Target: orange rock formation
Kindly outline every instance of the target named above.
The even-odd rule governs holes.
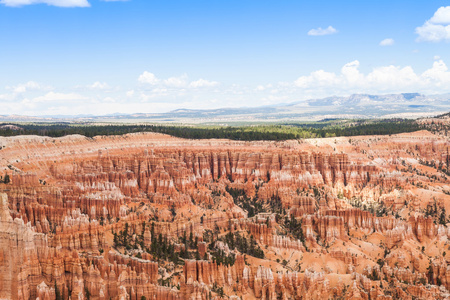
[[[0,299],[324,299],[448,299],[450,287],[449,247],[450,175],[446,157],[450,145],[447,139],[423,131],[409,134],[277,142],[236,142],[224,140],[185,140],[158,134],[132,134],[121,136],[87,138],[80,136],[53,138],[29,136],[0,138],[0,176],[10,175],[11,182],[0,184]]]

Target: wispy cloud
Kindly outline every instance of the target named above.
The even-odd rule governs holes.
[[[450,41],[450,5],[445,7],[440,7],[435,13],[432,18],[428,20],[421,26],[416,28],[416,34],[418,34],[417,41],[427,41],[431,42]]]
[[[2,4],[6,6],[15,7],[19,7],[27,5],[40,4],[46,4],[51,6],[64,7],[89,7],[90,5],[88,1],[86,0],[0,0],[0,4]]]
[[[50,6],[63,7],[90,7],[90,3],[86,0],[0,0],[0,4],[11,7],[20,7],[28,5],[39,4],[45,4]],[[100,0],[106,2],[125,2],[131,0]]]
[[[56,102],[75,101],[84,100],[89,99],[85,96],[73,93],[66,93],[50,92],[46,94],[32,99],[31,102],[37,102],[35,103],[42,102]]]
[[[7,90],[11,90],[14,94],[20,94],[32,91],[47,91],[52,90],[52,87],[48,86],[44,86],[34,81],[29,81],[25,83],[21,83],[14,86],[7,86],[6,88]]]
[[[141,84],[156,87],[154,86],[159,86],[160,89],[163,90],[162,87],[167,88],[201,88],[213,87],[219,85],[219,83],[215,81],[212,81],[204,79],[199,79],[191,82],[186,74],[180,76],[176,76],[170,77],[166,79],[161,79],[157,78],[155,74],[145,71],[138,77],[138,82]]]
[[[103,82],[97,81],[92,84],[85,87],[89,88],[87,89],[96,90],[107,90],[112,88],[105,82]]]
[[[307,34],[311,36],[318,36],[329,35],[334,34],[338,32],[334,27],[330,26],[328,26],[328,27],[324,29],[320,27],[315,29],[311,29]]]
[[[391,38],[387,38],[383,40],[378,44],[381,46],[389,46],[394,45],[395,42],[394,39]]]
[[[179,76],[170,77],[164,80],[163,79],[163,84],[168,87],[179,88],[183,88],[187,87],[188,83],[188,79],[186,74]]]
[[[215,81],[211,81],[203,79],[198,79],[200,80],[192,81],[189,85],[190,87],[194,88],[211,87],[219,85],[217,84],[219,83]]]

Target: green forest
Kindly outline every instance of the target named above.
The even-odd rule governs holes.
[[[101,135],[119,135],[140,132],[151,132],[167,134],[172,136],[191,139],[225,139],[251,141],[256,140],[272,140],[276,141],[294,139],[366,135],[383,135],[417,131],[426,128],[413,120],[403,119],[385,119],[383,120],[347,120],[336,122],[325,121],[321,122],[295,123],[272,125],[240,126],[192,126],[170,125],[141,125],[119,124],[104,125],[92,123],[88,124],[74,123],[26,123],[22,124],[8,123],[0,123],[0,136],[31,135],[36,135],[54,137],[60,137],[73,134],[78,134],[90,137]]]

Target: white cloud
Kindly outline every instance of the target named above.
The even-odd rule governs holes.
[[[90,3],[86,0],[0,0],[0,4],[11,7],[19,7],[27,5],[40,4],[45,4],[50,6],[65,7],[90,7]],[[126,2],[131,0],[100,0],[106,2]]]
[[[429,23],[431,22],[426,22],[423,26],[419,27],[416,28],[416,32],[419,36],[416,41],[422,41],[439,42],[445,40],[449,41],[450,39],[450,25],[444,26],[444,25]]]
[[[311,29],[307,34],[311,36],[320,36],[333,34],[337,33],[337,30],[331,26],[328,27],[324,29],[320,27],[316,29]]]
[[[107,83],[103,82],[96,81],[98,82],[94,82],[92,85],[88,85],[87,88],[94,90],[107,90],[111,88]]]
[[[402,67],[393,65],[377,67],[367,74],[364,74],[359,71],[360,62],[356,60],[343,66],[340,73],[329,72],[322,70],[312,72],[308,75],[300,77],[294,81],[294,86],[302,90],[319,90],[323,91],[328,95],[347,93],[365,93],[404,92],[413,91],[435,93],[450,91],[450,73],[445,63],[441,60],[435,61],[432,67],[421,74],[417,74],[410,65]]]
[[[435,60],[440,60],[441,57],[438,55],[436,55],[432,58]]]
[[[390,46],[394,44],[394,40],[391,38],[387,38],[383,40],[378,44],[381,46]]]
[[[6,6],[14,7],[18,7],[27,5],[40,4],[45,4],[53,6],[62,7],[89,7],[90,5],[88,1],[86,0],[0,0],[0,4],[2,4]]]
[[[189,85],[189,87],[196,88],[209,87],[213,87],[218,85],[218,82],[214,81],[211,81],[203,79],[198,79],[200,80],[192,81]]]
[[[22,94],[27,92],[34,91],[51,90],[52,88],[48,86],[43,86],[38,83],[34,81],[28,81],[28,82],[16,85],[17,86],[7,87],[5,88],[12,91],[13,93],[18,94]]]
[[[40,102],[54,102],[65,101],[63,102],[70,101],[68,102],[73,101],[84,100],[88,99],[87,97],[73,93],[64,93],[50,92],[46,94],[32,99],[31,102],[37,103]]]
[[[154,74],[147,71],[144,71],[138,78],[138,82],[142,84],[149,85],[153,86],[154,91],[166,90],[166,88],[179,89],[188,89],[186,88],[194,89],[212,87],[219,85],[218,81],[212,81],[204,79],[200,79],[193,81],[189,81],[188,75],[184,74],[180,76],[176,76],[170,77],[166,79],[161,79],[157,78]]]
[[[366,76],[364,84],[369,88],[373,88],[378,89],[381,91],[391,90],[397,88],[410,88],[414,86],[419,80],[419,76],[415,74],[414,70],[410,66],[402,67],[391,65],[387,66],[379,67],[373,69],[373,71]]]
[[[110,103],[115,103],[116,101],[114,98],[110,97],[105,97],[104,99],[103,97],[103,102]]]
[[[432,23],[439,24],[450,24],[450,6],[446,6],[448,7],[441,7],[437,10],[433,16],[429,21]]]
[[[450,6],[445,7],[440,7],[435,13],[432,18],[427,21],[421,26],[416,28],[416,33],[418,35],[417,41],[426,41],[435,42],[446,41],[450,41]]]
[[[255,89],[255,91],[260,92],[264,91],[273,87],[273,85],[272,84],[268,84],[266,85],[258,85]]]
[[[427,70],[422,74],[422,78],[428,83],[434,84],[439,87],[443,87],[444,86],[450,84],[450,72],[448,72],[448,68],[445,63],[441,60],[440,60],[433,62],[433,66],[432,68]]]
[[[321,87],[335,85],[338,81],[339,80],[336,74],[324,71],[324,70],[313,71],[309,76],[302,76],[298,78],[295,82],[295,85],[301,88],[307,88],[312,86]]]
[[[128,89],[114,88],[106,89],[109,85],[100,81],[87,85],[80,85],[70,89],[61,89],[49,91],[44,90],[37,82],[30,82],[5,88],[5,94],[0,93],[1,114],[40,115],[74,115],[87,113],[97,115],[116,113],[157,112],[163,112],[181,107],[192,108],[210,108],[227,105],[241,105],[245,99],[236,100],[230,93],[223,95],[219,93],[227,90],[223,88],[219,91],[215,88],[210,88],[220,84],[216,82],[204,79],[200,79],[192,81],[185,75],[159,79],[152,73],[144,72],[135,86]],[[222,99],[220,103],[215,104],[209,99]],[[233,97],[230,102],[226,102],[227,97]]]
[[[334,96],[342,96],[355,93],[374,94],[416,92],[427,94],[450,93],[450,69],[439,57],[425,72],[417,72],[410,66],[389,65],[376,67],[368,71],[362,71],[361,63],[356,59],[344,65],[338,71],[317,70],[289,82],[248,86],[237,84],[226,85],[205,79],[189,80],[187,75],[164,78],[157,78],[153,73],[145,72],[138,76],[135,86],[125,89],[92,90],[88,89],[78,89],[43,91],[42,86],[34,82],[30,82],[10,87],[4,95],[0,94],[0,99],[3,109],[1,114],[19,114],[36,115],[67,114],[71,115],[85,113],[88,106],[90,114],[100,115],[113,113],[162,112],[179,108],[207,108],[255,106]],[[107,85],[101,82],[95,82],[89,86],[101,88]]]
[[[187,86],[188,85],[187,80],[187,75],[181,75],[183,76],[175,77],[171,77],[163,81],[164,85],[168,86],[169,87],[182,88]]]
[[[159,81],[159,79],[152,73],[145,71],[144,72],[144,73],[139,76],[138,81],[141,83],[145,84],[156,85]]]
[[[133,97],[135,93],[135,91],[134,90],[130,90],[126,92],[126,96],[129,98]]]
[[[356,60],[346,64],[341,68],[341,72],[344,79],[349,83],[353,85],[356,85],[361,83],[364,79],[364,75],[359,72],[359,68],[360,64],[359,61]]]

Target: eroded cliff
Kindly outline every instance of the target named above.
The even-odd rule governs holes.
[[[444,299],[450,297],[450,269],[447,262],[450,233],[449,219],[450,189],[447,140],[426,132],[388,136],[334,138],[279,142],[235,142],[224,140],[183,140],[159,134],[132,134],[123,136],[86,138],[81,136],[70,136],[58,139],[39,137],[0,138],[0,164],[2,179],[0,204],[0,299],[21,299],[232,299]]]

